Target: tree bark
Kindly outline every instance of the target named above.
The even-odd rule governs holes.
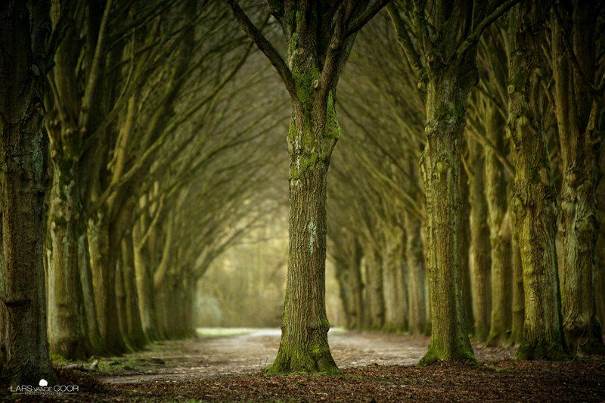
[[[510,20],[512,32],[511,43],[511,56],[509,62],[509,117],[508,126],[514,147],[515,175],[513,188],[512,205],[514,220],[514,228],[519,243],[523,272],[523,280],[525,300],[525,315],[523,339],[518,351],[518,356],[523,359],[555,359],[561,357],[564,349],[560,317],[555,243],[556,227],[555,219],[554,194],[548,175],[548,162],[542,133],[532,131],[529,123],[532,118],[529,105],[531,73],[536,66],[536,57],[531,48],[531,43],[535,40],[529,29],[534,12],[523,5],[516,7],[511,13]]]
[[[385,313],[385,320],[384,329],[388,331],[402,331],[407,329],[407,316],[408,308],[407,293],[404,293],[404,271],[401,249],[401,245],[396,243],[399,240],[391,240],[391,245],[387,245],[384,261],[383,281],[384,285]]]
[[[596,246],[598,233],[596,191],[598,183],[597,170],[598,148],[597,120],[598,108],[589,80],[594,76],[595,53],[594,40],[596,15],[590,5],[573,1],[558,5],[560,18],[567,21],[571,32],[566,32],[556,17],[553,22],[553,74],[555,81],[555,103],[561,153],[562,174],[561,197],[561,211],[559,223],[559,235],[562,246],[559,264],[563,325],[566,341],[572,354],[579,355],[605,351],[602,339],[601,326],[596,316],[593,276]],[[578,71],[570,57],[575,57],[584,71]],[[570,41],[574,55],[570,56],[565,41]]]
[[[513,273],[512,306],[511,341],[516,345],[520,345],[523,339],[523,335],[525,312],[525,302],[523,282],[523,272],[519,244],[517,238],[516,231],[511,230],[512,234],[511,239],[512,261]]]
[[[90,268],[90,261],[88,251],[87,235],[83,232],[78,241],[78,261],[80,284],[82,292],[82,302],[85,320],[86,332],[91,350],[93,354],[98,355],[103,353],[103,346],[98,326],[94,296],[94,288],[92,282],[92,274]]]
[[[148,260],[146,254],[145,245],[142,241],[144,227],[141,222],[135,224],[133,228],[133,255],[138,304],[139,313],[145,335],[151,341],[160,339],[155,318],[155,309],[153,289],[153,278],[150,272]]]
[[[133,256],[133,249],[132,238],[129,234],[127,238],[123,239],[121,245],[122,258],[123,266],[122,271],[124,292],[125,296],[126,322],[126,333],[134,348],[140,349],[147,343],[140,318],[138,306],[139,306],[136,285]]]
[[[43,66],[38,64],[45,56],[45,37],[48,33],[48,4],[35,4],[28,7],[26,2],[9,0],[0,3],[0,18],[3,22],[0,28],[0,76],[3,82],[0,92],[0,203],[2,214],[2,248],[3,262],[1,275],[3,286],[1,298],[3,342],[3,361],[0,365],[1,377],[15,384],[36,384],[42,377],[52,383],[55,379],[50,363],[47,338],[45,299],[44,247],[45,222],[44,199],[46,191],[45,176],[47,148],[42,123]]]
[[[448,360],[475,360],[467,333],[463,301],[463,280],[461,251],[463,219],[461,185],[461,149],[465,115],[464,108],[468,92],[467,84],[462,81],[457,68],[452,67],[433,72],[428,83],[426,105],[427,122],[425,128],[427,140],[422,162],[427,211],[427,257],[431,303],[432,336],[428,351],[420,364],[428,364],[434,361]]]
[[[488,147],[485,152],[486,172],[485,194],[488,208],[489,236],[491,247],[491,320],[488,341],[488,345],[497,345],[506,341],[510,336],[512,315],[512,273],[510,223],[506,220],[507,204],[507,192],[504,168],[496,156],[494,151]],[[490,105],[486,116],[486,132],[489,140],[500,150],[504,150],[504,131],[505,123],[494,105]]]
[[[462,282],[462,286],[461,290],[462,296],[462,305],[463,321],[467,334],[472,334],[474,322],[471,283],[470,258],[470,243],[471,239],[470,228],[470,215],[468,176],[465,169],[460,169],[460,175],[461,213],[463,218],[461,222],[460,231],[460,241],[459,245],[460,253],[459,257],[460,261],[460,270]]]
[[[83,306],[82,290],[80,282],[78,244],[82,227],[80,215],[82,211],[77,176],[77,156],[68,155],[74,149],[65,145],[59,138],[70,138],[61,134],[61,128],[55,127],[51,122],[49,129],[52,160],[53,181],[50,195],[49,228],[51,255],[48,273],[49,295],[49,339],[51,352],[67,359],[83,359],[92,353],[84,326],[82,326],[79,310]]]
[[[107,219],[103,212],[99,211],[89,220],[87,229],[91,271],[94,290],[94,295],[98,326],[105,353],[112,354],[121,354],[127,350],[119,324],[118,317],[115,282],[116,278],[116,262],[110,250],[109,229]]]
[[[484,194],[485,182],[485,161],[481,145],[476,141],[468,140],[469,154],[469,194],[471,210],[470,215],[471,244],[470,253],[470,265],[472,276],[472,302],[474,318],[474,335],[478,340],[483,341],[487,338],[490,324],[490,266],[491,262],[490,257],[491,246],[489,236],[489,228],[487,220],[488,212],[487,202]]]
[[[406,260],[408,271],[410,301],[409,308],[409,320],[411,332],[417,334],[426,334],[428,330],[426,312],[426,302],[425,285],[426,281],[425,274],[425,265],[421,232],[421,224],[420,219],[410,213],[405,213],[406,240]]]
[[[294,111],[288,134],[288,149],[290,161],[289,186],[289,243],[288,270],[282,326],[282,336],[278,353],[270,372],[310,371],[333,372],[338,370],[330,352],[327,336],[329,328],[325,305],[325,271],[327,223],[326,218],[326,193],[328,169],[332,151],[340,132],[335,110],[334,91],[329,92],[326,99],[321,99],[315,88],[315,83],[319,78],[319,70],[310,63],[312,56],[306,54],[302,41],[298,42],[297,35],[293,35],[289,49],[290,67],[295,81],[298,101],[292,100]]]

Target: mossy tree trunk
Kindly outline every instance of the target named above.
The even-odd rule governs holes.
[[[52,383],[55,379],[49,357],[47,337],[45,299],[44,250],[45,219],[44,204],[46,189],[45,177],[47,144],[42,125],[42,98],[44,93],[42,80],[45,74],[46,38],[48,31],[48,4],[41,2],[30,5],[26,2],[9,0],[0,3],[0,18],[3,22],[0,28],[0,75],[3,79],[0,95],[0,200],[3,263],[0,268],[3,288],[1,298],[3,345],[3,360],[0,364],[1,378],[14,384],[27,385],[36,385],[42,377]]]
[[[159,337],[155,315],[155,304],[153,290],[153,277],[150,270],[149,259],[145,245],[145,224],[146,220],[144,216],[133,226],[132,234],[133,238],[133,260],[135,275],[135,282],[138,300],[138,308],[144,333],[150,341],[159,339]]]
[[[142,348],[147,342],[143,329],[138,308],[139,304],[136,286],[133,251],[132,235],[128,234],[121,242],[121,257],[123,264],[122,273],[125,298],[126,320],[126,332],[129,339],[135,348]]]
[[[468,140],[469,156],[468,160],[469,172],[469,196],[471,209],[470,214],[471,245],[470,252],[470,265],[472,276],[472,302],[474,317],[474,334],[480,342],[486,339],[489,331],[490,317],[490,251],[489,226],[487,220],[488,212],[487,203],[484,193],[484,189],[486,185],[485,174],[485,162],[482,146],[476,141]]]
[[[491,248],[491,317],[488,344],[496,345],[506,341],[510,335],[512,315],[512,274],[510,220],[507,216],[507,188],[504,167],[495,154],[495,151],[488,147],[485,151],[485,194],[488,209],[489,237]],[[499,150],[504,150],[505,122],[493,103],[487,108],[486,125],[486,135],[493,145]]]
[[[49,228],[51,254],[48,271],[49,297],[49,340],[51,352],[67,359],[83,359],[92,353],[85,327],[81,326],[79,310],[83,304],[79,262],[79,238],[83,230],[82,219],[82,206],[80,202],[80,180],[77,173],[79,146],[70,142],[73,130],[58,128],[52,121],[48,126],[52,159],[53,180],[50,197]]]
[[[599,138],[596,127],[599,110],[592,86],[595,75],[596,48],[594,38],[597,16],[590,4],[573,1],[565,1],[557,6],[557,13],[553,23],[552,45],[553,49],[553,73],[555,81],[555,99],[561,156],[562,183],[561,188],[561,211],[559,223],[559,235],[562,242],[559,265],[563,322],[566,342],[572,354],[587,354],[604,351],[600,324],[596,316],[593,277],[597,236],[597,218],[596,189],[598,184],[597,169]],[[571,59],[576,58],[577,66]]]
[[[289,202],[289,249],[287,282],[284,311],[282,321],[282,338],[277,356],[271,368],[274,372],[297,371],[334,371],[336,366],[329,349],[327,335],[329,327],[325,306],[326,211],[326,196],[327,176],[330,154],[338,136],[338,126],[335,119],[335,108],[331,99],[328,112],[321,103],[309,100],[310,104],[304,105],[305,111],[300,115],[293,117],[288,137],[288,146],[290,157]],[[312,83],[315,78],[312,70],[303,72],[297,82],[297,87],[300,92],[313,93]],[[330,114],[331,123],[326,125],[326,113]]]
[[[290,96],[292,107],[292,117],[287,140],[290,164],[289,171],[289,244],[288,271],[280,348],[270,371],[277,372],[306,371],[311,372],[322,371],[331,372],[338,370],[329,350],[327,338],[329,324],[326,316],[325,297],[326,216],[326,197],[327,177],[332,151],[340,134],[335,105],[336,86],[354,41],[355,35],[387,2],[381,1],[356,3],[349,1],[340,3],[336,6],[322,2],[268,2],[271,14],[281,24],[288,47],[286,62],[279,53],[248,17],[235,0],[227,0],[235,18],[243,29],[274,66]]]
[[[517,232],[511,229],[512,234],[511,238],[512,266],[513,273],[512,292],[512,309],[511,332],[511,342],[517,345],[521,344],[523,337],[523,333],[525,314],[525,300],[523,282],[523,270],[519,245],[517,238]]]
[[[523,270],[523,280],[525,300],[525,315],[523,339],[518,351],[518,356],[523,359],[555,359],[560,357],[564,351],[560,314],[555,244],[556,228],[554,190],[551,185],[548,173],[549,166],[542,133],[534,131],[530,124],[532,118],[529,103],[532,71],[537,67],[535,50],[531,48],[535,38],[530,30],[536,13],[524,5],[515,7],[510,16],[511,42],[511,54],[509,62],[509,116],[508,127],[514,148],[515,175],[511,202],[514,219],[514,228],[518,240]]]
[[[119,326],[115,284],[116,280],[116,251],[111,252],[107,218],[104,212],[98,211],[88,222],[87,228],[90,262],[98,327],[105,352],[111,354],[121,354],[127,350],[121,330]]]
[[[103,345],[99,331],[96,314],[96,310],[94,296],[94,288],[92,282],[92,274],[90,268],[89,250],[87,240],[87,235],[83,232],[78,239],[78,261],[80,285],[82,292],[82,305],[85,321],[86,332],[91,350],[93,354],[97,355],[103,353]]]
[[[432,72],[428,82],[426,105],[427,120],[425,130],[427,141],[423,156],[423,173],[427,210],[426,228],[427,232],[427,258],[431,304],[432,333],[428,352],[422,360],[423,364],[444,360],[472,360],[474,356],[467,333],[463,291],[464,292],[461,252],[462,235],[465,217],[462,212],[461,173],[462,137],[465,115],[464,108],[470,86],[463,72],[463,65],[443,66]]]

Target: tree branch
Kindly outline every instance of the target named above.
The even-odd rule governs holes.
[[[346,38],[355,33],[365,26],[380,10],[388,4],[392,0],[377,0],[373,4],[365,9],[365,11],[356,18],[350,23],[345,35],[345,39]]]
[[[489,26],[506,12],[522,0],[506,0],[498,6],[487,16],[481,20],[481,21],[471,34],[467,36],[465,40],[461,42],[457,48],[455,55],[455,59],[460,60],[468,50],[478,42],[482,34],[485,30]]]
[[[225,0],[231,8],[235,18],[239,23],[244,32],[254,41],[257,46],[265,55],[270,61],[277,71],[285,85],[288,92],[292,98],[298,100],[295,84],[290,70],[283,59],[272,45],[256,27],[235,0]]]

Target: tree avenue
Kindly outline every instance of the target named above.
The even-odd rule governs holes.
[[[480,376],[482,369],[457,365],[484,360],[485,352],[538,361],[511,371],[530,385],[524,371],[542,369],[542,360],[567,361],[548,382],[568,385],[565,373],[587,365],[597,381],[604,349],[602,325],[605,315],[605,3],[587,1],[475,0],[232,0],[29,1],[3,0],[0,12],[0,386],[64,382],[74,370],[112,376],[111,361],[139,362],[137,354],[165,354],[178,345],[191,372],[189,347],[207,354],[208,326],[281,327],[272,357],[265,374],[339,374],[329,386],[335,388],[358,371],[375,381],[391,370],[407,382],[408,367],[367,369],[373,359],[408,363],[411,355],[422,366],[445,362],[443,375]],[[242,368],[251,356],[260,364],[263,349],[242,354]],[[252,342],[249,334],[218,345]],[[284,398],[268,386],[264,400]],[[360,340],[376,340],[376,346],[355,345]],[[385,353],[382,349],[394,340],[401,344]],[[511,401],[529,396],[510,394]]]

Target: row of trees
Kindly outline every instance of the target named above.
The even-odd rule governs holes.
[[[15,0],[1,3],[3,29],[1,34],[2,126],[2,227],[0,333],[0,367],[2,378],[29,384],[42,378],[53,379],[49,358],[82,359],[95,355],[119,354],[141,348],[150,341],[192,335],[195,286],[215,258],[276,206],[262,201],[271,197],[272,162],[266,154],[276,154],[280,139],[270,133],[284,123],[285,111],[279,97],[258,96],[274,90],[262,61],[254,55],[223,4],[212,1],[184,0],[157,1],[25,2]]]
[[[271,371],[337,371],[327,340],[328,324],[325,306],[326,221],[331,220],[330,244],[349,324],[353,327],[431,329],[431,344],[424,361],[473,359],[469,333],[498,342],[514,338],[524,357],[557,357],[564,352],[589,352],[602,347],[592,279],[595,271],[597,161],[603,110],[603,7],[571,0],[548,4],[532,1],[269,1],[264,5],[192,0],[56,2],[7,0],[0,6],[2,22],[0,62],[1,93],[0,196],[2,231],[0,363],[3,375],[23,383],[52,378],[46,334],[51,352],[66,358],[82,358],[94,354],[117,354],[160,338],[190,334],[195,284],[216,257],[275,208],[272,177],[279,137],[266,134],[282,125],[285,106],[281,94],[288,93],[292,113],[287,138],[289,161],[289,255],[280,349]],[[267,79],[266,61],[255,53],[248,36],[278,72],[282,87]],[[332,157],[343,127],[350,140]],[[334,183],[328,190],[326,175],[333,159]],[[367,34],[358,32],[386,7]],[[330,216],[326,214],[327,193],[331,193]]]
[[[330,254],[335,264],[349,327],[391,329],[432,334],[432,342],[424,361],[473,358],[467,335],[492,345],[517,343],[521,358],[548,358],[604,352],[599,317],[605,320],[603,271],[605,187],[605,154],[603,145],[605,67],[603,33],[604,7],[588,2],[564,1],[549,4],[525,1],[497,20],[492,12],[485,22],[492,22],[478,41],[468,14],[446,2],[426,2],[435,8],[425,13],[419,3],[395,2],[389,6],[388,15],[376,20],[359,39],[341,85],[339,104],[348,138],[335,153],[330,204]],[[493,10],[503,10],[504,1]]]

